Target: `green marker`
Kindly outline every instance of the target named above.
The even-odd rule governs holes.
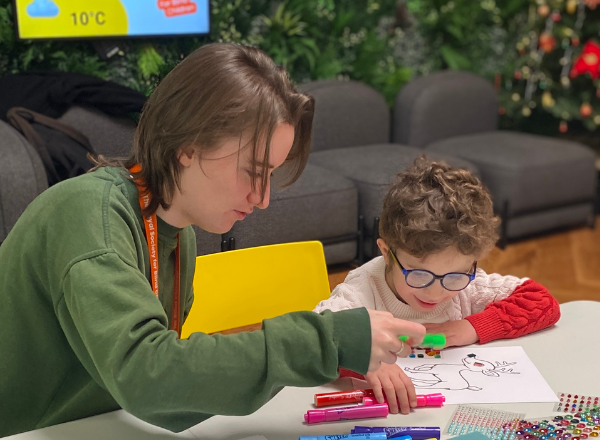
[[[446,343],[446,338],[445,334],[426,334],[420,346],[426,348],[440,349],[445,347]],[[408,340],[409,336],[401,336],[398,338],[404,342]]]

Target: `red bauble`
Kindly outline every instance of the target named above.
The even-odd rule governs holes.
[[[514,77],[516,80],[520,80],[522,77],[522,72],[518,70],[514,72]]]
[[[551,19],[555,22],[559,22],[561,19],[562,18],[560,13],[556,12],[555,12],[551,14]]]
[[[499,115],[504,115],[506,112],[505,108],[503,107],[499,107],[498,111]]]
[[[556,46],[556,39],[549,33],[545,32],[540,35],[539,40],[539,45],[542,50],[544,50],[545,53],[549,53],[553,51]]]
[[[587,118],[591,116],[593,112],[593,110],[592,106],[588,103],[584,103],[580,108],[580,114],[583,118]]]
[[[600,0],[583,0],[583,1],[589,8],[593,10],[594,9],[600,4]]]
[[[594,80],[600,78],[600,45],[594,41],[590,40],[586,42],[580,55],[575,61],[569,75],[572,79],[584,73],[589,73]]]
[[[572,45],[576,47],[580,45],[580,39],[576,37],[573,37],[571,41]]]
[[[559,128],[560,133],[566,133],[568,130],[568,126],[566,121],[561,121],[559,127]]]

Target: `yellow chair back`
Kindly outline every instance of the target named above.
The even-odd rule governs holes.
[[[263,320],[294,311],[309,311],[314,309],[318,302],[328,298],[330,293],[327,271],[322,244],[317,241],[280,244],[236,250],[197,257],[193,283],[195,298],[189,315],[182,329],[182,338],[187,338],[193,332],[209,333],[259,323]]]

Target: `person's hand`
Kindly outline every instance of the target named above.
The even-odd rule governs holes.
[[[409,355],[411,351],[410,347],[421,343],[425,334],[425,327],[420,324],[395,318],[391,313],[382,311],[368,310],[371,326],[371,335],[372,339],[371,350],[371,356],[369,366],[369,371],[374,371],[378,369],[382,362],[392,364],[396,362],[397,357],[405,357]],[[402,335],[406,335],[410,338],[404,342],[397,338]]]
[[[417,405],[415,388],[411,380],[397,364],[387,365],[389,364],[381,364],[380,368],[373,372],[368,372],[364,377],[373,390],[378,403],[383,403],[386,398],[391,414],[397,414],[399,409],[402,414],[408,414],[411,408]]]
[[[434,323],[427,323],[423,324],[427,330],[427,333],[442,333],[446,335],[446,347],[470,345],[479,341],[479,337],[471,323],[467,320],[448,321],[440,324]]]

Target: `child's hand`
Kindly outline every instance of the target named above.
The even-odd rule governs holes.
[[[423,324],[426,328],[428,333],[442,333],[446,335],[446,347],[455,346],[461,346],[468,345],[478,342],[479,338],[472,324],[468,320],[449,321],[440,324],[434,323],[427,323]]]
[[[411,380],[397,364],[388,364],[382,363],[379,369],[373,372],[368,372],[365,376],[365,378],[373,390],[378,403],[383,403],[385,398],[388,404],[390,412],[393,414],[398,414],[399,405],[401,414],[408,414],[411,407],[416,407],[417,404],[415,388]]]

